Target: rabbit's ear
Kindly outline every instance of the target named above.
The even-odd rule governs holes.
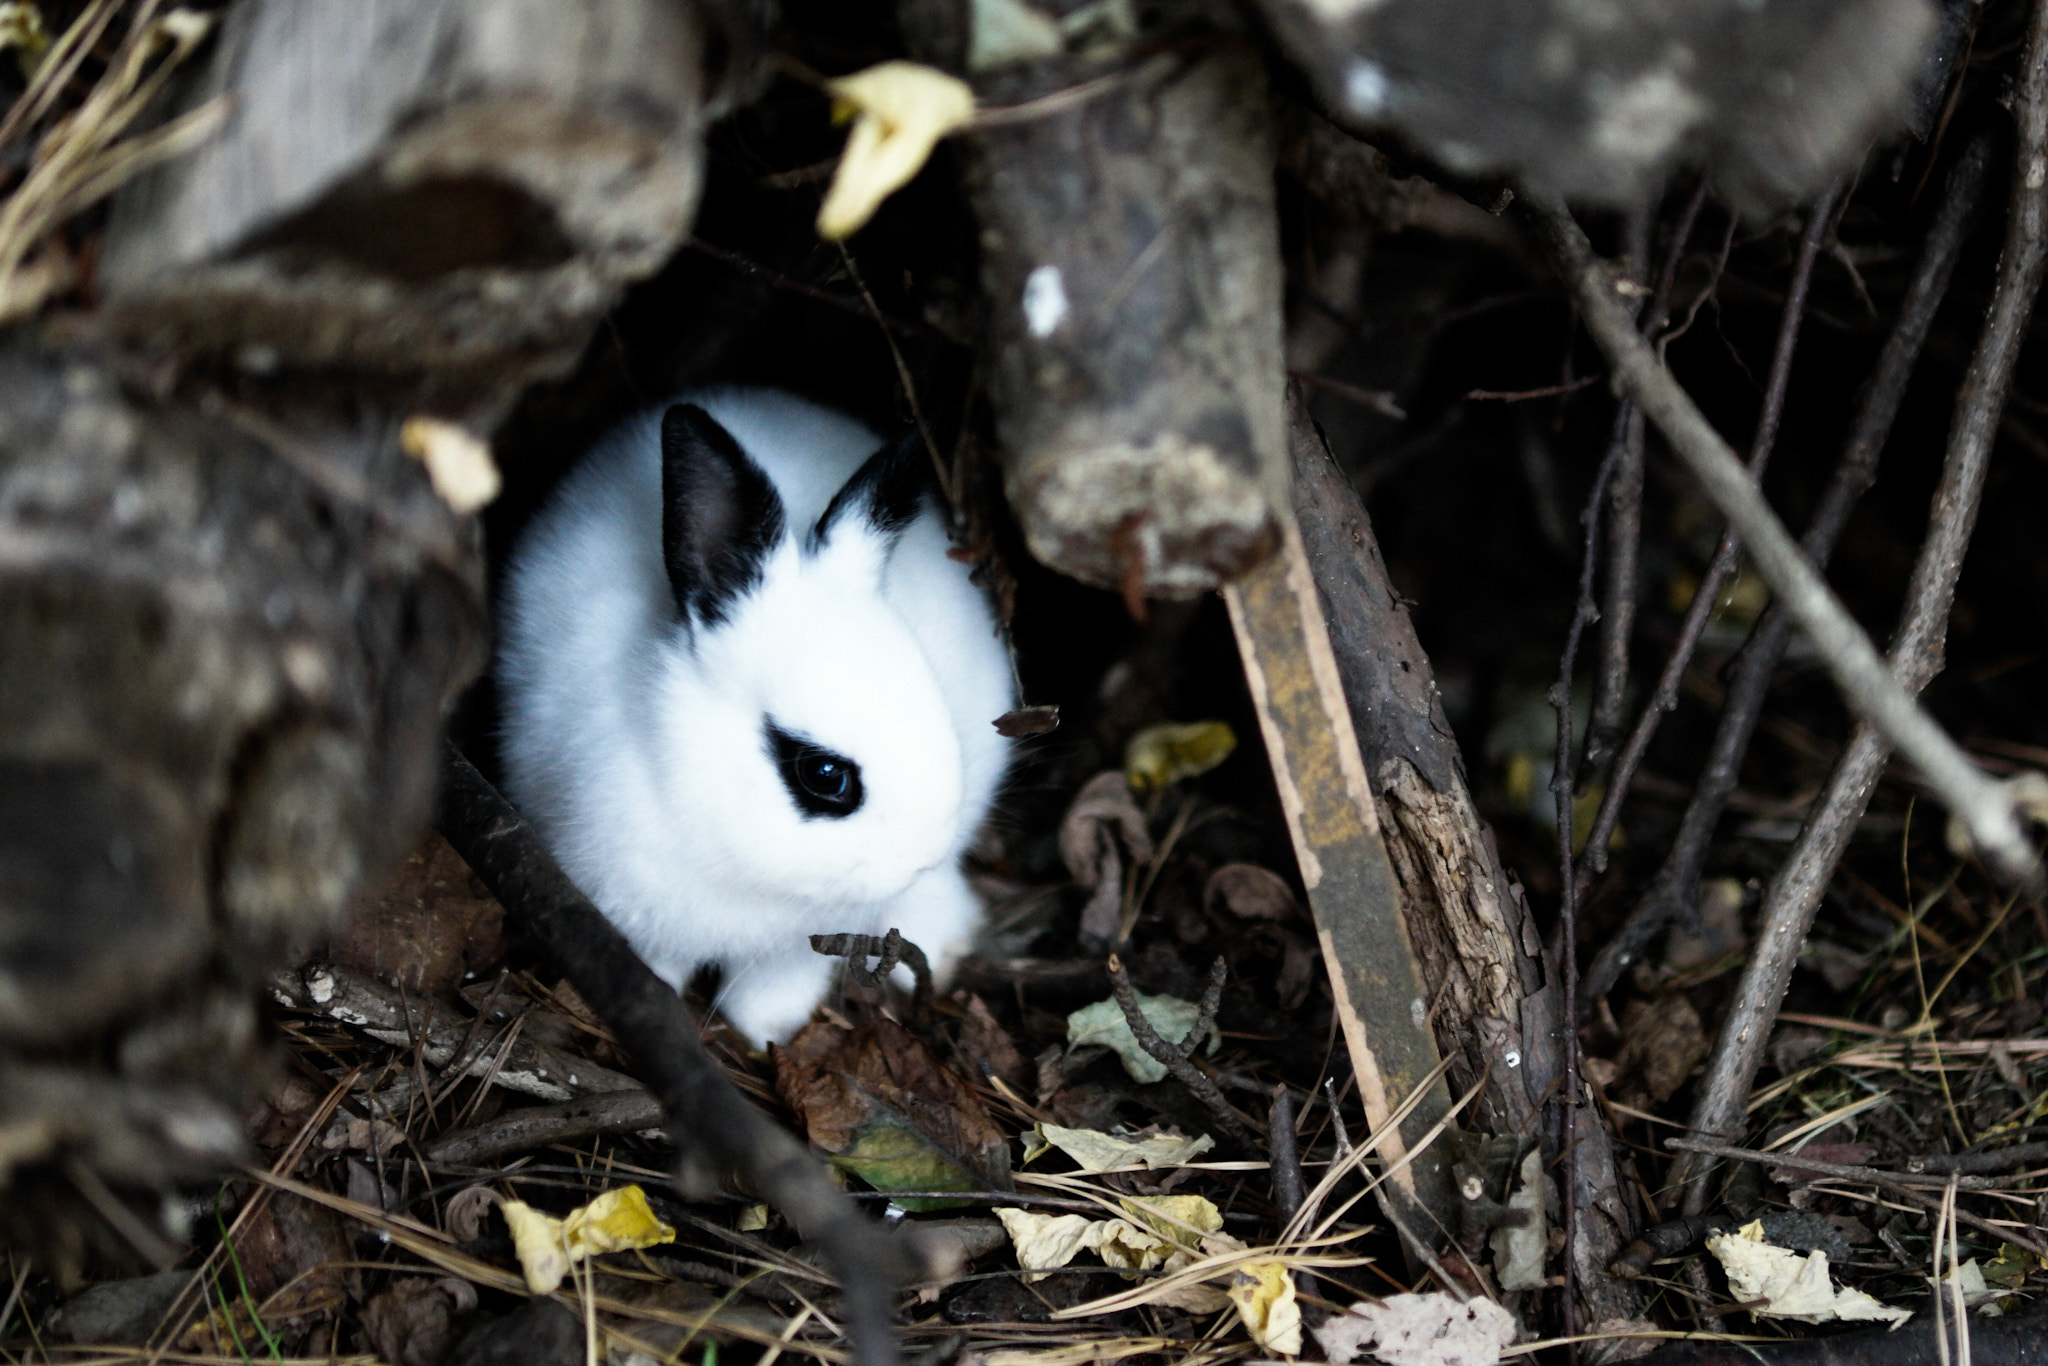
[[[933,483],[931,466],[920,434],[914,429],[884,446],[868,459],[834,496],[809,536],[809,548],[814,550],[826,543],[837,526],[850,516],[857,516],[890,546],[920,512],[926,493]]]
[[[785,518],[782,502],[764,472],[748,457],[730,433],[700,406],[679,403],[666,410],[661,427],[662,455],[663,557],[680,617],[708,627],[723,620],[731,603],[760,583],[767,555],[782,540]]]

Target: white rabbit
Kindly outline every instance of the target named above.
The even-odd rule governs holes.
[[[805,1022],[828,986],[836,962],[811,952],[810,934],[898,930],[925,949],[941,976],[965,947],[980,910],[959,866],[989,808],[1010,756],[991,723],[1014,705],[1012,673],[987,600],[949,550],[922,445],[888,446],[851,418],[777,391],[732,389],[696,393],[637,416],[596,445],[524,533],[510,561],[501,610],[500,681],[509,792],[573,878],[659,974],[678,987],[703,963],[723,968],[719,1009],[756,1042],[782,1041]]]

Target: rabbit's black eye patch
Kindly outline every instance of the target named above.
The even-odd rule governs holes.
[[[770,721],[764,724],[769,753],[791,798],[807,816],[841,819],[858,811],[865,797],[857,762],[791,734]]]

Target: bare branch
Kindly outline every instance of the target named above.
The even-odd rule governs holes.
[[[1942,200],[1896,320],[1865,389],[1839,461],[1801,546],[1816,565],[1824,567],[1858,499],[1874,482],[1879,459],[1922,346],[1943,299],[1982,189],[1990,153],[1989,138],[1979,138],[1964,151],[1950,172]],[[1606,994],[1667,924],[1686,910],[1704,867],[1713,832],[1736,783],[1773,677],[1793,634],[1793,623],[1780,604],[1772,604],[1739,655],[1707,761],[1664,862],[1624,924],[1587,969],[1583,995],[1590,1000]],[[1614,824],[1605,802],[1593,829],[1593,847],[1602,847]],[[1618,806],[1620,795],[1610,791],[1608,802]]]
[[[1886,679],[1908,700],[1938,672],[1957,580],[1981,499],[1989,456],[2048,253],[2048,3],[2042,3],[2031,21],[2015,109],[2019,132],[2007,231],[1989,314],[1959,394],[1940,483],[1937,487],[1927,536],[1913,572]],[[1859,725],[1785,864],[1766,893],[1754,951],[1737,988],[1696,1098],[1690,1126],[1694,1132],[1725,1138],[1740,1131],[1746,1098],[1774,1019],[1821,896],[1881,775],[1893,743],[1912,753],[1880,715]],[[1706,1162],[1681,1162],[1673,1179],[1690,1181],[1687,1209],[1699,1209],[1706,1199]],[[2004,788],[1971,769],[1970,777],[1990,790],[1972,798],[2011,809]],[[1983,848],[1985,810],[1955,802]],[[2000,850],[1998,861],[2010,871],[2012,862]],[[2031,854],[2019,828],[2020,852]]]
[[[1977,767],[1892,674],[1868,637],[1801,552],[1736,457],[1636,329],[1615,288],[1611,269],[1595,257],[1583,232],[1560,204],[1538,204],[1534,216],[1591,334],[1612,363],[1618,386],[1638,402],[1742,537],[1762,573],[1811,640],[1852,707],[1902,752],[1963,824],[1979,850],[2009,880],[2038,881],[2039,866],[2014,803],[2002,785]]]

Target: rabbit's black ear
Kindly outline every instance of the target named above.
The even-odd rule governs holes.
[[[767,556],[783,537],[785,518],[782,502],[764,472],[748,457],[730,433],[700,406],[680,403],[667,409],[661,424],[662,466],[663,557],[680,618],[706,627],[722,621],[732,603],[760,583]]]
[[[932,468],[920,433],[914,428],[898,439],[886,444],[870,457],[834,496],[809,536],[809,546],[814,549],[823,544],[843,517],[855,512],[872,528],[891,543],[920,513],[927,493],[933,486]]]

